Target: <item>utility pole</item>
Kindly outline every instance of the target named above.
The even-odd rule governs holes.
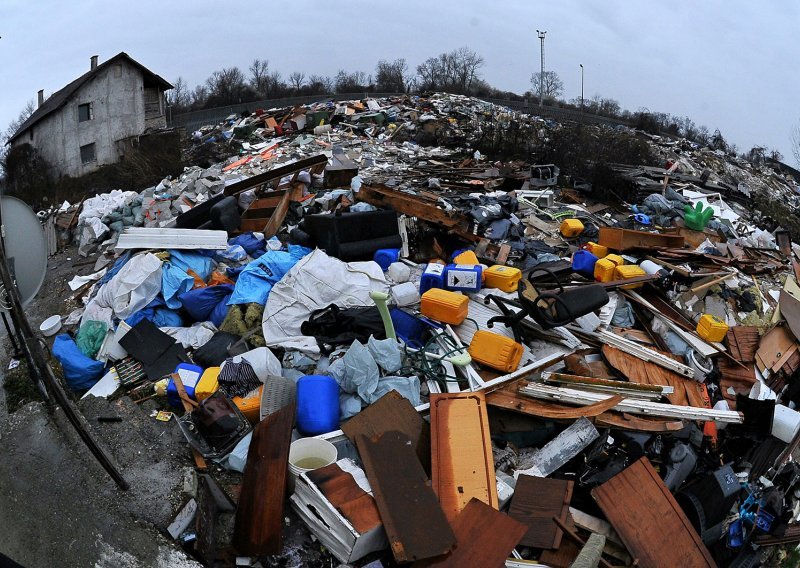
[[[584,109],[584,67],[582,63],[578,65],[580,65],[581,73],[581,113],[583,113]]]
[[[537,34],[541,44],[541,63],[540,82],[539,105],[540,109],[543,105],[544,91],[544,84],[545,80],[544,71],[545,56],[544,47],[545,36],[547,32],[543,31],[537,30]]]

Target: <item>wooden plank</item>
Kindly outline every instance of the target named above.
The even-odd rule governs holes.
[[[430,395],[432,486],[449,521],[453,521],[472,498],[476,498],[494,508],[498,509],[498,499],[485,396],[481,391],[461,393],[435,394]]]
[[[760,370],[763,372],[768,369],[776,372],[783,364],[787,354],[791,355],[791,351],[796,350],[797,346],[795,339],[785,327],[781,326],[777,326],[773,328],[762,337],[755,358]]]
[[[554,568],[569,568],[580,553],[582,547],[569,538],[563,539],[557,549],[544,549],[539,556],[538,561],[546,566]],[[575,525],[570,513],[568,514],[565,526],[569,527],[574,533]]]
[[[325,467],[306,472],[308,479],[315,484],[329,502],[348,520],[356,531],[362,534],[366,533],[381,525],[381,518],[373,497],[363,490],[356,482],[352,475],[342,470],[338,464],[335,463]]]
[[[353,444],[357,446],[357,441],[360,435],[374,438],[388,431],[398,431],[404,434],[411,440],[421,464],[426,474],[430,474],[431,453],[430,426],[420,415],[411,403],[394,390],[388,393],[353,417],[348,420],[341,426],[341,430]]]
[[[586,541],[579,537],[572,527],[569,526],[556,516],[554,516],[553,521],[567,536],[572,542],[582,547],[586,545]],[[601,558],[598,565],[602,568],[612,568],[611,564]]]
[[[456,548],[445,556],[414,563],[413,568],[427,568],[431,567],[448,568],[462,568],[468,566],[474,566],[484,568],[500,568],[505,565],[505,561],[528,529],[525,525],[496,510],[477,499],[471,499],[452,524],[456,538]]]
[[[235,195],[241,192],[254,187],[262,186],[271,182],[277,181],[287,175],[307,169],[313,168],[322,164],[327,164],[328,160],[324,154],[305,158],[289,164],[279,166],[268,171],[248,178],[225,187],[224,192],[225,196]]]
[[[573,489],[573,481],[535,477],[527,475],[523,475],[518,478],[515,490],[509,510],[509,516],[525,524],[529,529],[520,541],[521,545],[547,549],[555,549],[559,548],[562,536],[562,532],[552,519],[553,515],[566,522]]]
[[[522,396],[517,393],[504,390],[499,390],[489,394],[486,399],[488,405],[497,407],[532,416],[555,419],[574,420],[582,416],[589,417],[597,416],[611,409],[623,400],[623,396],[614,396],[599,403],[578,408],[565,406],[555,403],[544,402]]]
[[[299,201],[302,197],[304,185],[295,183],[290,188],[281,199],[263,230],[264,237],[268,239],[277,234],[281,227],[288,211],[290,202],[293,201]]]
[[[288,457],[295,414],[295,404],[292,403],[269,415],[255,427],[248,453],[236,515],[233,539],[233,545],[239,554],[245,556],[260,556],[280,553],[282,549],[283,529],[283,511],[288,471]]]
[[[680,420],[661,420],[649,418],[644,418],[625,413],[611,412],[606,412],[593,419],[596,426],[629,430],[633,431],[659,433],[666,433],[679,431],[685,427],[685,423]]]
[[[760,335],[757,326],[735,326],[730,328],[727,334],[728,345],[731,357],[743,363],[750,363],[754,362],[756,353],[760,342]]]
[[[622,251],[635,248],[682,248],[685,242],[684,237],[677,235],[661,234],[608,227],[600,227],[599,234],[598,244],[615,250]]]
[[[667,566],[717,567],[707,549],[688,519],[647,459],[643,457],[625,470],[591,491],[593,497],[632,555],[637,558],[643,568]]]
[[[398,212],[452,229],[468,230],[469,223],[463,215],[451,212],[446,212],[438,207],[435,201],[430,200],[410,194],[405,193],[380,185],[369,185],[363,184],[357,195],[357,200],[366,202],[379,207],[390,207]]]
[[[413,450],[411,440],[401,432],[390,431],[374,439],[360,434],[357,438],[357,446],[384,525],[395,560],[402,563],[440,556],[449,552],[455,546],[456,538],[420,464]]]

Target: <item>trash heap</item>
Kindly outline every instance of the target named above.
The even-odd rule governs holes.
[[[192,148],[238,143],[242,152],[204,169],[195,167],[142,193],[111,192],[85,201],[77,218],[81,252],[97,258],[92,270],[69,283],[82,307],[69,315],[52,348],[70,388],[84,396],[130,397],[166,428],[180,427],[202,479],[202,489],[178,510],[168,533],[204,564],[269,565],[268,557],[281,554],[288,508],[340,564],[386,566],[414,562],[428,566],[607,566],[730,566],[777,565],[784,544],[800,543],[797,451],[800,440],[800,349],[800,247],[786,230],[762,230],[758,215],[730,195],[743,191],[696,161],[708,154],[691,149],[673,153],[665,168],[614,165],[620,188],[636,188],[630,203],[596,203],[587,187],[565,187],[557,164],[490,161],[474,147],[486,124],[501,124],[511,112],[464,97],[442,96],[330,103],[263,112],[197,131]],[[398,134],[427,128],[433,121],[458,143],[448,148],[423,146]],[[233,474],[237,491],[214,480],[223,468]],[[759,173],[751,170],[748,191],[764,191]],[[537,117],[515,117],[532,128],[545,124]]]

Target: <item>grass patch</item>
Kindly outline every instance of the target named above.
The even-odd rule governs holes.
[[[23,359],[15,369],[6,371],[3,385],[6,395],[6,404],[9,413],[13,413],[20,408],[31,402],[40,401],[41,397],[30,376],[27,363]]]

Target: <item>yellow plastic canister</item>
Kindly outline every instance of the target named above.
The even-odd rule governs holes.
[[[260,407],[262,395],[263,385],[261,387],[243,397],[238,396],[233,398],[232,401],[247,419],[252,424],[257,424],[260,419]]]
[[[711,314],[704,314],[699,321],[696,330],[699,336],[703,339],[710,342],[719,342],[724,339],[729,329],[729,326],[719,318]]]
[[[474,251],[466,250],[461,253],[453,258],[453,264],[462,265],[469,265],[474,266],[480,264],[480,263]]]
[[[477,362],[502,372],[507,373],[517,370],[523,353],[523,346],[506,336],[479,329],[474,335],[468,349],[469,354]]]
[[[611,260],[606,258],[596,261],[594,269],[594,277],[597,282],[609,282],[613,280],[615,271],[617,267],[615,263]]]
[[[586,250],[587,250],[593,254],[599,259],[605,258],[609,253],[608,247],[599,244],[594,242],[588,242],[585,246]]]
[[[584,225],[579,219],[571,218],[563,220],[560,226],[560,231],[563,236],[568,238],[575,237],[581,234],[584,229]]]
[[[516,291],[522,276],[521,270],[517,268],[500,265],[495,265],[483,271],[485,278],[485,287],[499,289],[505,292],[511,292]]]
[[[614,280],[623,280],[647,275],[646,273],[642,268],[637,265],[620,265],[615,268],[614,275]],[[632,289],[641,287],[644,283],[640,283],[636,284],[633,284],[629,286],[623,286],[622,289]]]
[[[220,367],[209,367],[204,372],[195,387],[195,399],[199,402],[204,400],[213,394],[218,390],[218,376],[220,372]]]
[[[425,316],[437,321],[454,325],[460,325],[468,315],[468,306],[469,300],[467,296],[459,293],[436,288],[432,288],[424,293],[421,297],[420,306],[420,312]]]

